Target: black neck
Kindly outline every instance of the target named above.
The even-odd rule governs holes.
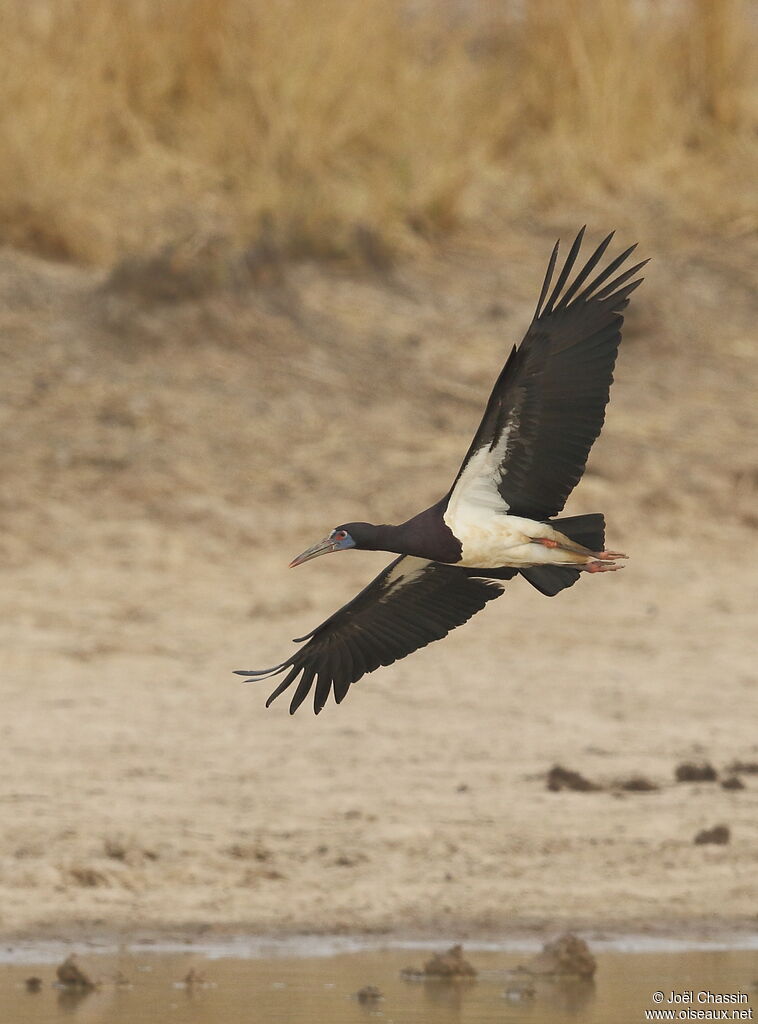
[[[453,564],[461,559],[461,546],[441,517],[446,501],[444,499],[401,525],[377,525],[372,527],[370,541],[359,546],[373,549],[414,556]]]

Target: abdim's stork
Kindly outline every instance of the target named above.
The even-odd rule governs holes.
[[[322,554],[354,548],[392,552],[399,554],[361,593],[297,643],[308,641],[285,661],[268,670],[237,672],[252,679],[285,674],[266,705],[294,684],[290,714],[300,706],[314,686],[314,711],[321,711],[331,690],[339,704],[352,683],[380,666],[390,664],[447,635],[503,592],[502,582],[520,573],[538,591],[550,597],[573,585],[582,570],[591,573],[615,570],[622,554],[604,549],[604,519],[601,513],[555,519],[583,473],[588,453],[602,426],[623,323],[622,311],[642,279],[634,277],[647,261],[620,270],[636,246],[630,247],[589,280],[613,237],[609,235],[570,282],[585,230],[581,229],[551,290],[559,246],[557,242],[551,255],[534,317],[521,345],[512,350],[490,396],[482,420],[452,487],[439,502],[399,526],[345,523],[292,561],[294,567]]]

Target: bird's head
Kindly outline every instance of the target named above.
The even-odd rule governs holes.
[[[366,523],[348,523],[332,530],[328,536],[299,555],[290,563],[290,567],[294,567],[323,554],[355,548],[367,547],[370,540],[371,525]]]

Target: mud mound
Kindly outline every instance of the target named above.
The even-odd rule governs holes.
[[[586,941],[571,933],[566,933],[555,940],[544,945],[542,952],[518,969],[532,975],[557,978],[570,977],[589,979],[594,976],[597,965],[595,958],[592,954]]]

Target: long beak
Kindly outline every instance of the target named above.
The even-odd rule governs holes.
[[[292,560],[289,567],[291,568],[302,564],[320,555],[329,553],[335,550],[335,543],[328,537],[312,546]]]

